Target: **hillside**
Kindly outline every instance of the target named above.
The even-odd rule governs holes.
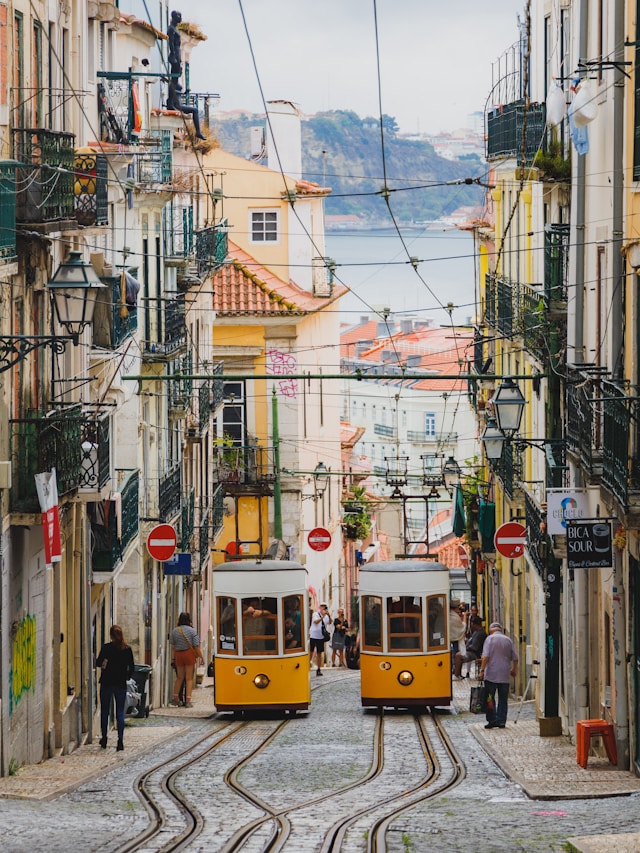
[[[388,225],[390,221],[386,203],[380,194],[384,172],[381,151],[381,136],[378,120],[371,118],[361,119],[356,113],[349,111],[329,111],[306,118],[302,124],[303,166],[304,178],[332,188],[325,207],[327,214],[356,214],[372,226]],[[452,162],[436,155],[431,145],[425,142],[403,139],[396,135],[397,127],[394,118],[384,115],[385,135],[385,158],[387,185],[391,191],[389,202],[397,220],[406,223],[436,219],[449,214],[462,205],[481,205],[484,191],[479,186],[424,186],[432,184],[482,176],[486,167],[478,160],[473,158],[462,162]],[[249,157],[251,128],[265,125],[264,115],[239,114],[232,116],[214,116],[209,126],[223,148],[242,157]]]

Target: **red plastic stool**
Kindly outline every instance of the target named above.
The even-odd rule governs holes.
[[[607,756],[611,764],[617,765],[617,750],[613,727],[612,723],[607,722],[602,719],[594,719],[590,720],[577,721],[576,728],[577,763],[586,770],[590,746],[591,737],[598,736],[602,737]]]

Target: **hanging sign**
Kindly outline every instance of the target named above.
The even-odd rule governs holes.
[[[584,568],[608,568],[612,566],[612,531],[610,522],[577,522],[568,520],[566,529],[567,541],[567,565],[569,569]]]

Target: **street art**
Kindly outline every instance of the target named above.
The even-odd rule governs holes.
[[[297,360],[295,356],[289,353],[275,349],[267,350],[266,358],[267,373],[274,376],[285,376],[297,373]],[[294,399],[297,397],[297,379],[280,379],[277,384],[279,392],[282,396]]]
[[[19,624],[12,645],[12,661],[9,675],[10,699],[10,714],[12,714],[24,694],[29,690],[35,690],[36,674],[36,618],[27,614]]]

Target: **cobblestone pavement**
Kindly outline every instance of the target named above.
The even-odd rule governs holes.
[[[505,730],[484,731],[483,720],[467,713],[469,682],[456,682],[454,707],[440,716],[466,767],[466,777],[455,789],[435,799],[410,807],[393,821],[387,836],[388,853],[492,853],[574,851],[587,853],[640,852],[640,835],[622,835],[640,829],[640,780],[611,768],[605,759],[590,757],[586,771],[575,763],[575,747],[565,738],[540,738],[532,704],[524,703],[518,723],[509,722]],[[209,733],[221,730],[230,718],[213,714],[211,685],[194,691],[194,708],[154,710],[148,720],[128,720],[124,752],[115,752],[115,734],[107,750],[101,750],[97,742],[0,780],[0,849],[9,853],[46,849],[48,853],[112,851],[147,825],[148,815],[135,793],[135,781],[141,773]],[[384,813],[384,802],[408,779],[417,778],[425,772],[425,760],[417,751],[412,717],[402,713],[385,714],[385,770],[363,788],[331,797],[334,792],[366,776],[373,762],[372,738],[377,716],[360,708],[358,672],[325,669],[325,679],[311,680],[314,691],[312,713],[294,719],[239,775],[241,783],[276,808],[285,809],[324,793],[323,802],[291,812],[292,835],[285,849],[291,853],[310,853],[321,848],[323,835],[338,820],[370,805],[377,817]],[[259,809],[229,791],[222,777],[238,757],[232,749],[216,751],[179,777],[179,787],[198,807],[205,820],[205,829],[189,850],[216,853],[241,825],[262,815]],[[370,819],[360,818],[348,832],[340,849],[348,853],[365,853]],[[261,850],[260,840],[253,840],[243,851]],[[444,749],[438,748],[438,757],[448,773]],[[273,722],[265,721],[265,729],[274,729]]]

